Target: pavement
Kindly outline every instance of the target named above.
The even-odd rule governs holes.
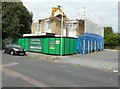
[[[88,54],[80,55],[81,54],[72,55],[64,56],[60,57],[62,56],[48,55],[39,53],[27,52],[27,55],[30,57],[42,59],[45,59],[58,62],[63,62],[68,63],[75,64],[86,67],[94,68],[96,69],[114,72],[118,72],[118,50],[113,50],[105,49],[105,50],[100,52]]]

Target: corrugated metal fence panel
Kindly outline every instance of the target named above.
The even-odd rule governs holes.
[[[23,49],[24,47],[24,39],[23,38],[19,38],[18,41],[18,45],[20,45]]]
[[[44,43],[41,43],[44,45],[44,49],[43,53],[49,53],[49,49],[48,51],[49,47],[49,38],[44,38]]]
[[[70,51],[69,54],[73,54],[73,47],[74,43],[73,45],[73,39],[70,39],[70,49],[69,47]]]
[[[60,38],[56,38],[56,40],[55,45],[56,43],[55,47],[56,51],[55,49],[56,52],[54,53],[59,55],[60,53]]]
[[[74,54],[78,53],[77,52],[77,39],[74,39],[74,44],[75,42],[74,49]]]
[[[25,47],[24,38],[21,38],[21,45],[24,50]]]
[[[71,39],[72,43],[72,45],[70,44],[71,45],[72,53],[70,54],[74,54],[74,39]]]
[[[65,38],[65,54],[69,54],[70,50],[70,39],[69,38]]]
[[[29,48],[29,43],[28,38],[24,38],[24,47],[28,52]]]
[[[62,38],[62,55],[65,55],[65,38]],[[61,47],[61,46],[60,45],[60,47]]]
[[[45,53],[50,54],[55,54],[60,55],[61,53],[61,38],[59,37],[54,38],[50,37],[52,38],[48,38],[44,37],[46,38],[19,38],[18,40],[18,44],[28,51],[37,52]],[[63,36],[62,41],[62,55],[74,54],[77,53],[77,39],[73,38],[64,38]]]
[[[49,38],[49,54],[55,54],[55,38]]]
[[[38,52],[43,52],[43,41],[44,43],[43,38],[29,38],[29,51]]]

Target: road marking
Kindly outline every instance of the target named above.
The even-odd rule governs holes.
[[[33,85],[37,87],[50,87],[45,84],[41,83],[41,82],[29,77],[19,73],[12,70],[6,69],[7,68],[2,68],[2,70],[3,72],[8,74],[9,76],[13,77],[17,77],[22,79]]]
[[[118,70],[113,70],[114,73],[118,73]]]
[[[6,67],[13,66],[18,64],[20,63],[12,62],[14,63],[10,63],[2,65],[2,67]]]
[[[0,65],[0,71],[2,71],[2,68],[5,67],[13,66],[18,64],[20,63],[12,62],[14,63],[3,64],[5,65]]]
[[[6,67],[13,66],[18,64],[20,63],[12,62],[14,63],[3,64],[5,65],[0,65],[0,71],[1,71],[8,74],[9,76],[13,77],[17,77],[22,79],[33,85],[37,87],[50,87],[34,79],[19,73],[12,70],[10,70],[2,67]]]

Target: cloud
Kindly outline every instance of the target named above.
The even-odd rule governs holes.
[[[67,1],[69,0],[64,1],[66,0],[49,1],[51,0],[30,0],[32,1],[26,0],[22,0],[24,5],[28,8],[28,10],[33,12],[34,18],[32,18],[36,21],[38,21],[39,18],[48,18],[50,16],[51,12],[51,8],[55,6],[56,7],[57,5],[61,5],[63,8],[63,10],[68,17],[71,18],[76,18],[76,16],[78,16],[77,12],[77,8],[81,8],[86,7],[86,14],[91,14],[91,15],[102,19],[105,26],[106,25],[111,25],[116,33],[117,31],[118,33],[118,9],[117,4],[118,6],[118,0],[108,0],[110,1],[104,0],[73,0],[75,1],[71,0]]]
[[[32,1],[26,0],[21,0],[24,2],[118,2],[120,0],[108,0],[110,1],[106,0],[30,0]]]

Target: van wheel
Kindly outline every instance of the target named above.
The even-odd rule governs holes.
[[[12,50],[10,54],[13,55],[14,55],[14,51]]]

